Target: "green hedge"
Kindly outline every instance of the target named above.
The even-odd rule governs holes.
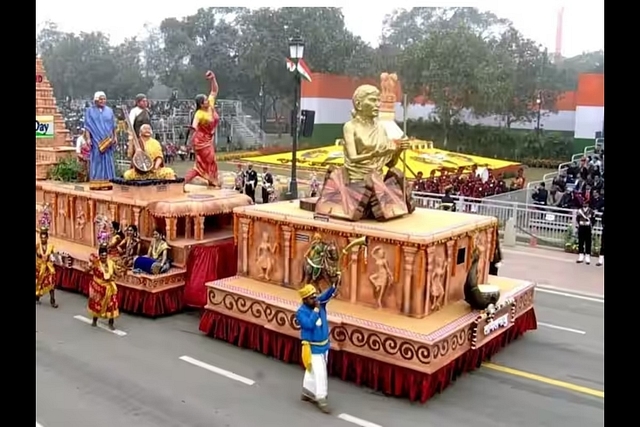
[[[544,131],[540,134],[530,130],[518,130],[492,127],[462,123],[453,125],[449,132],[447,147],[444,146],[444,136],[442,126],[436,122],[421,120],[410,120],[407,124],[407,134],[418,139],[434,141],[435,147],[487,157],[519,161],[524,163],[528,160],[537,159],[550,167],[569,160],[574,152],[574,146],[573,137],[562,132]]]

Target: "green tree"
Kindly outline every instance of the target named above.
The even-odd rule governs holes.
[[[43,60],[48,76],[52,83],[57,97],[90,98],[96,90],[105,91],[109,98],[113,99],[132,96],[135,92],[146,91],[150,86],[150,81],[141,75],[140,48],[135,39],[129,40],[118,46],[112,47],[107,36],[99,32],[74,34],[61,31],[54,23],[48,23],[37,36],[37,49]]]
[[[572,91],[577,89],[579,75],[585,73],[604,73],[604,53],[603,49],[598,51],[588,52],[572,57],[561,59],[558,64],[559,71],[563,73],[564,80],[563,81],[564,85],[563,89]]]
[[[562,85],[562,79],[556,67],[549,60],[547,52],[532,40],[525,38],[516,28],[510,27],[498,37],[489,41],[491,52],[490,67],[481,70],[482,75],[481,82],[483,89],[483,95],[479,101],[474,107],[474,114],[479,115],[497,115],[503,118],[508,129],[515,122],[531,122],[538,114],[538,108],[548,111],[555,111],[555,102],[560,93]]]
[[[406,89],[412,96],[423,94],[435,105],[436,118],[443,128],[444,144],[447,145],[449,129],[464,108],[472,108],[482,100],[484,69],[491,67],[489,46],[481,35],[477,34],[470,26],[460,24],[453,28],[444,28],[430,31],[427,37],[405,49],[400,58],[400,73]]]

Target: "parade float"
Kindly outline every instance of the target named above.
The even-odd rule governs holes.
[[[161,229],[170,248],[171,269],[159,274],[150,274],[127,270],[117,278],[119,307],[121,311],[155,317],[178,312],[186,305],[202,308],[206,300],[205,282],[235,274],[236,258],[233,240],[233,209],[251,204],[249,198],[234,191],[195,186],[187,193],[182,179],[134,181],[114,180],[111,184],[111,190],[91,190],[89,183],[48,181],[47,169],[53,167],[65,153],[76,151],[68,144],[61,148],[68,134],[56,108],[51,86],[45,75],[41,60],[36,58],[36,122],[40,116],[52,117],[49,138],[36,137],[36,228],[39,214],[46,209],[51,217],[50,241],[61,255],[57,268],[57,288],[87,294],[91,278],[87,270],[88,258],[97,251],[96,218],[105,218],[119,223],[123,231],[130,225],[136,225],[139,234],[141,255],[146,254],[154,230]]]
[[[207,283],[207,302],[199,330],[213,337],[292,363],[300,363],[301,353],[300,333],[295,314],[301,303],[297,290],[310,283],[322,290],[334,284],[338,286],[337,295],[328,307],[330,330],[329,374],[392,395],[424,402],[462,373],[479,367],[481,363],[518,336],[537,327],[533,303],[535,286],[529,282],[488,275],[488,267],[496,246],[497,218],[413,207],[402,169],[403,153],[409,146],[393,119],[393,92],[383,86],[382,94],[373,86],[359,87],[354,96],[355,118],[345,126],[345,142],[355,143],[357,155],[338,168],[329,168],[319,197],[236,208],[234,212],[234,237],[237,245],[238,269],[236,276]],[[480,310],[473,310],[465,294],[470,283],[480,284],[475,291],[493,299]],[[381,101],[379,119],[375,120],[375,104]],[[362,153],[371,155],[357,159]]]

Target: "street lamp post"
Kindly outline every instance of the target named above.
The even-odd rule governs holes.
[[[542,94],[540,91],[536,100],[537,108],[537,120],[536,131],[537,131],[539,135],[541,131],[541,114],[542,98]]]
[[[298,61],[303,58],[305,43],[300,37],[294,37],[289,41],[290,57],[296,67],[294,71],[295,85],[294,90],[293,110],[291,128],[292,126],[292,151],[291,174],[289,193],[289,200],[293,200],[298,198],[297,171],[297,154],[299,133],[298,129],[299,123],[301,78],[300,74],[297,70]]]

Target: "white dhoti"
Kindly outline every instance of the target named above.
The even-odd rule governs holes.
[[[305,371],[303,382],[303,393],[305,396],[317,401],[323,400],[327,398],[328,390],[328,378],[327,371],[328,351],[322,354],[312,354],[311,359],[311,369]]]

